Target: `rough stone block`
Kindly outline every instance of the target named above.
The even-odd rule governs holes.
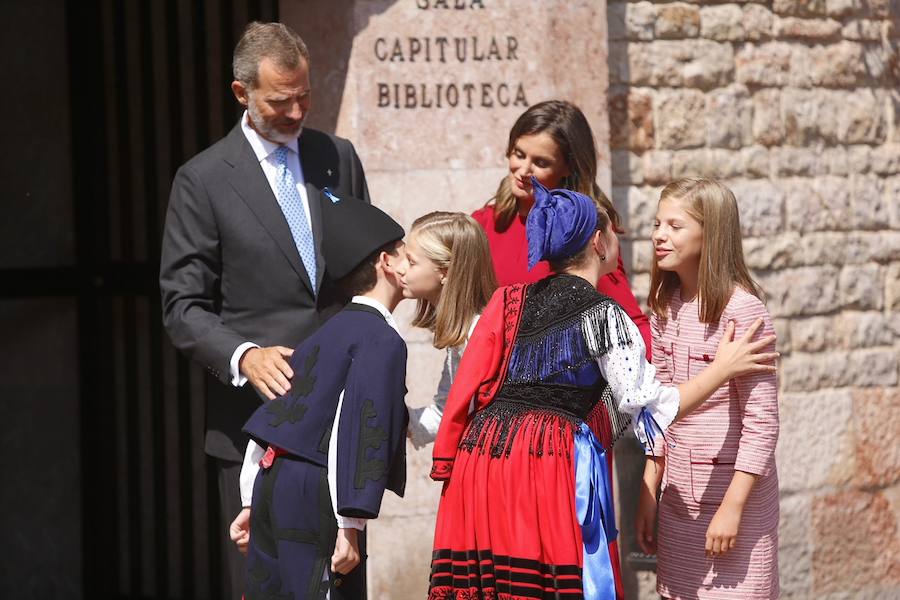
[[[833,17],[843,17],[857,12],[862,10],[863,4],[862,0],[826,0],[826,15]]]
[[[838,336],[835,327],[835,320],[831,317],[818,316],[814,317],[796,318],[790,320],[790,332],[793,350],[797,352],[811,353],[820,352],[831,349],[836,349],[838,344],[837,340]]]
[[[643,172],[643,163],[641,157],[625,150],[612,150],[612,180],[613,184],[627,184],[638,185],[642,183],[644,179]]]
[[[895,143],[891,144],[886,144],[875,148],[871,150],[871,161],[872,171],[880,175],[891,175],[900,173],[900,143]]]
[[[878,231],[858,231],[849,233],[843,242],[844,246],[843,259],[844,264],[861,264],[873,261],[883,263],[900,260],[900,232],[888,230]]]
[[[368,597],[389,600],[427,597],[432,547],[435,517],[431,515],[381,517],[369,523],[367,572],[368,584]],[[435,488],[440,488],[438,484],[433,484]],[[398,547],[402,549],[402,553],[398,553]]]
[[[635,239],[648,239],[651,233],[659,196],[650,188],[642,188],[631,186],[612,186],[612,200],[618,212],[623,218],[623,225],[629,238]]]
[[[881,389],[858,389],[853,392],[853,414],[856,427],[856,468],[854,474],[854,483],[860,487],[886,487],[900,482],[900,444],[882,442],[888,439],[900,439],[900,388],[883,388]]]
[[[843,176],[848,175],[847,155],[847,151],[845,147],[841,146],[826,148],[821,149],[821,160],[826,166],[827,172],[832,175]]]
[[[673,156],[673,152],[664,150],[649,150],[643,154],[642,158],[644,163],[643,168],[645,182],[649,185],[664,185],[670,182],[673,178],[672,172]]]
[[[792,50],[791,46],[783,42],[770,42],[758,46],[749,44],[744,45],[735,56],[735,75],[738,82],[746,85],[768,87],[780,87],[788,84],[790,75],[790,66]]]
[[[856,598],[858,593],[868,588],[895,585],[900,581],[900,541],[896,517],[888,500],[881,492],[846,490],[832,492],[816,498],[812,504],[812,594],[817,598],[829,593],[849,593]]]
[[[792,342],[792,349],[798,352],[816,352],[858,349],[879,346],[890,346],[894,341],[895,334],[890,325],[890,317],[879,311],[852,311],[844,310],[834,316],[822,317],[795,318],[790,320],[790,334]]]
[[[863,61],[867,77],[886,88],[895,89],[900,85],[900,67],[898,63],[896,47],[892,47],[886,42],[878,44],[867,44],[863,49]],[[897,20],[900,21],[900,13]]]
[[[835,38],[841,31],[841,23],[832,19],[814,19],[790,17],[777,17],[774,22],[773,29],[773,35],[778,38],[791,38],[807,40],[826,40]]]
[[[782,143],[785,134],[785,130],[781,112],[781,91],[777,89],[763,89],[754,93],[752,98],[753,108],[753,118],[752,129],[753,137],[756,142],[765,146],[773,146]]]
[[[853,475],[854,450],[853,427],[853,401],[849,390],[822,390],[810,393],[785,393],[779,398],[780,428],[776,457],[779,473],[779,486],[782,494],[809,491],[829,485],[844,485]],[[816,419],[810,419],[810,414],[816,414]]]
[[[809,494],[781,495],[780,502],[779,548],[779,562],[781,597],[807,600],[812,583],[811,570],[813,548],[811,534],[811,498]],[[779,471],[783,468],[779,463]]]
[[[839,43],[808,48],[801,46],[796,46],[791,59],[791,85],[799,87],[851,87],[862,84],[868,76],[863,58],[863,47],[856,42],[843,41]]]
[[[705,6],[700,7],[701,37],[719,41],[743,41],[746,35],[744,28],[744,12],[739,5],[732,4]]]
[[[788,391],[811,392],[825,388],[855,386],[865,387],[892,386],[897,383],[897,356],[891,347],[885,348],[820,352],[812,354],[793,352],[788,356],[782,358],[780,364],[779,379],[782,389]]]
[[[841,34],[843,38],[856,41],[871,41],[876,42],[881,40],[883,26],[882,22],[868,19],[855,19],[848,22],[842,27]]]
[[[851,175],[851,214],[855,228],[860,229],[886,229],[889,225],[890,216],[888,207],[885,202],[886,198],[883,194],[884,183],[882,179],[874,175]]]
[[[758,4],[745,4],[742,9],[743,15],[743,21],[742,23],[745,39],[751,41],[756,41],[769,39],[772,35],[774,20],[774,15],[766,6]]]
[[[657,98],[656,123],[657,141],[658,147],[665,149],[679,149],[703,146],[706,141],[707,131],[706,102],[704,94],[697,90],[674,90],[659,93]]]
[[[897,200],[900,196],[900,176],[893,176],[884,178],[884,200],[888,207],[890,227],[893,229],[900,229],[900,204]]]
[[[786,232],[775,235],[770,235],[762,237],[744,237],[743,242],[745,260],[749,268],[756,270],[765,270],[780,269],[795,266],[805,266],[798,260],[797,251],[802,239],[796,232]]]
[[[858,89],[851,93],[845,93],[843,105],[838,114],[839,118],[837,132],[839,141],[846,144],[878,144],[884,142],[886,138],[886,127],[884,105],[884,100],[871,89]]]
[[[608,106],[610,126],[610,147],[617,149],[646,150],[654,146],[655,134],[653,120],[653,99],[651,94],[646,91],[629,88],[612,88],[608,96]]]
[[[627,48],[618,48],[616,52],[620,53],[626,57],[619,59],[619,53],[614,56],[613,47],[620,43],[610,43],[611,60],[625,60],[619,67],[617,76],[621,81],[640,86],[665,87],[695,87],[707,89],[730,84],[735,69],[734,54],[731,44],[714,42],[709,40],[696,40],[684,41],[659,40],[649,43],[638,43],[628,44]]]
[[[707,144],[712,147],[739,148],[752,143],[752,121],[753,117],[752,104],[748,90],[744,85],[735,84],[728,87],[714,90],[708,93],[706,99],[706,110],[708,127]]]
[[[772,163],[777,176],[812,176],[827,174],[827,163],[821,160],[819,153],[812,149],[788,147],[772,148]]]
[[[672,178],[677,179],[688,177],[715,177],[716,168],[713,162],[713,157],[711,151],[705,148],[682,150],[673,153],[672,170]]]
[[[826,14],[826,0],[774,0],[773,5],[773,11],[778,14],[801,16],[818,16]]]
[[[890,265],[887,269],[885,284],[885,304],[887,309],[895,314],[900,313],[900,263],[895,263]]]
[[[841,271],[839,283],[840,287],[841,303],[844,308],[863,309],[861,310],[872,309],[880,310],[883,305],[884,292],[883,271],[877,264],[847,266]]]
[[[743,162],[743,155],[738,151],[719,148],[710,148],[708,151],[708,163],[712,177],[721,180],[727,180],[744,177],[746,173],[745,166]]]
[[[850,129],[851,121],[866,119],[860,115],[853,119],[843,115],[848,101],[843,92],[793,89],[785,89],[781,95],[782,114],[785,128],[785,141],[792,146],[810,146],[819,141],[829,144],[838,143],[838,118],[847,122],[844,129],[845,133]],[[853,132],[859,131],[860,126],[853,126]]]
[[[845,146],[846,154],[846,173],[852,175],[869,173],[871,165],[872,150],[870,146],[861,144],[859,145]]]
[[[830,230],[847,230],[853,227],[850,205],[851,192],[850,183],[846,178],[823,176],[813,180],[801,179],[789,179],[781,181],[781,186],[786,195],[786,230],[804,232]]]
[[[775,235],[783,229],[783,209],[785,198],[783,191],[769,180],[737,180],[729,184],[737,200],[739,208],[743,236],[768,236]]]
[[[770,158],[768,149],[763,146],[757,145],[753,145],[741,149],[740,154],[740,162],[747,177],[768,177],[770,174]]]
[[[655,34],[659,39],[694,38],[698,35],[700,30],[700,12],[697,6],[679,2],[668,4],[662,4],[656,7]]]
[[[774,273],[763,273],[758,276],[758,281],[767,295],[769,311],[777,317],[824,314],[839,308],[838,268],[831,266],[790,268]],[[814,389],[821,387],[817,384]],[[789,382],[789,378],[783,378]]]
[[[623,39],[647,41],[654,39],[654,22],[656,18],[656,9],[651,2],[616,2],[610,4],[608,11],[610,39]]]

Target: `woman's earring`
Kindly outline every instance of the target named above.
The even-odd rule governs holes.
[[[604,254],[603,253],[600,257],[601,261],[605,262],[607,258],[608,257]]]

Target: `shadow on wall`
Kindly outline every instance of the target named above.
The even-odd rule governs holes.
[[[369,19],[390,9],[398,0],[367,0],[363,3],[353,0],[305,0],[301,2],[282,0],[280,4],[280,21],[294,28],[308,45],[310,53],[311,73],[311,83],[313,90],[313,105],[307,125],[328,132],[335,131],[346,85],[347,71],[351,56],[355,35],[367,27]]]

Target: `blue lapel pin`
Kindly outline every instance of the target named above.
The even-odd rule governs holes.
[[[326,187],[321,191],[333,202],[331,203],[336,203],[340,201],[340,200],[341,199],[334,195],[332,191],[327,187]]]

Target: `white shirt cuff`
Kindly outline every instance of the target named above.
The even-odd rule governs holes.
[[[411,441],[415,449],[419,449],[435,440],[440,425],[442,414],[435,404],[420,408],[413,408],[409,409],[410,418],[409,421],[409,429],[411,436]]]
[[[247,378],[240,373],[239,368],[239,362],[245,352],[251,348],[258,348],[259,346],[252,342],[244,342],[238,346],[232,356],[230,363],[231,384],[236,387],[241,387],[247,382]]]
[[[253,489],[257,475],[261,467],[259,464],[263,457],[265,452],[256,442],[250,440],[247,446],[239,478],[242,507],[246,508],[251,506]]]
[[[348,529],[353,528],[361,531],[365,529],[366,519],[349,517],[345,517],[340,515],[336,515],[337,525],[339,529]]]

